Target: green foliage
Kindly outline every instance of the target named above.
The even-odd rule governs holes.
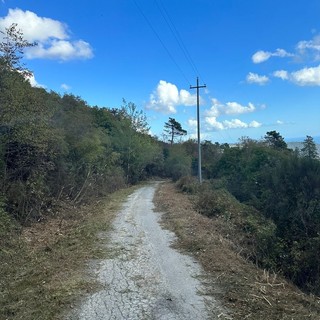
[[[176,145],[172,145],[168,151],[168,155],[164,163],[165,171],[166,175],[172,177],[173,180],[176,181],[182,177],[185,176],[190,176],[191,174],[191,166],[192,158],[187,154],[185,149],[183,145],[177,144]]]
[[[228,197],[227,193],[222,189],[213,189],[206,187],[200,189],[195,205],[195,207],[200,213],[209,217],[219,216],[225,213],[227,207],[226,205]]]
[[[270,131],[266,133],[265,137],[265,141],[268,146],[273,148],[276,149],[287,149],[287,145],[283,138],[278,132],[274,131]]]
[[[22,223],[32,219],[41,219],[41,216],[56,199],[68,199],[78,203],[93,197],[114,191],[130,183],[135,183],[150,176],[163,173],[163,155],[161,144],[150,136],[146,116],[131,102],[124,101],[120,109],[93,108],[80,98],[69,93],[62,97],[54,92],[48,92],[44,89],[31,87],[30,83],[24,78],[29,75],[20,62],[24,48],[34,45],[24,40],[21,32],[13,25],[5,31],[3,40],[0,44],[0,147],[0,193],[6,197],[6,211]]]
[[[169,117],[169,121],[165,123],[164,129],[165,133],[171,138],[169,139],[171,146],[176,138],[187,134],[187,131],[183,129],[180,123],[178,122],[173,118]]]
[[[316,145],[312,137],[307,135],[306,138],[303,143],[303,147],[301,150],[301,155],[310,159],[316,159],[318,158],[318,154]]]
[[[189,193],[190,194],[194,194],[198,191],[199,187],[199,183],[197,178],[189,176],[184,176],[180,178],[176,183],[177,188],[178,188],[183,192]]]
[[[251,253],[251,259],[257,263],[265,268],[272,269],[277,269],[277,265],[276,260],[278,256],[282,251],[281,243],[280,239],[276,235],[276,225],[271,219],[267,219],[263,216],[258,211],[251,207],[246,207],[246,210],[244,214],[243,229],[249,238],[254,249]]]
[[[25,68],[21,61],[23,54],[24,49],[28,47],[36,46],[36,43],[31,43],[27,41],[23,38],[23,34],[21,30],[17,29],[17,24],[13,23],[7,28],[5,28],[5,31],[0,30],[0,34],[2,34],[3,39],[0,43],[0,54],[3,64],[1,65],[1,69],[4,67],[10,70],[16,70],[26,75],[30,75],[30,71]]]
[[[317,249],[319,245],[320,223],[320,161],[303,153],[302,157],[286,149],[283,139],[278,133],[272,131],[267,133],[268,143],[243,139],[238,147],[224,150],[223,154],[211,171],[211,175],[218,178],[223,178],[229,191],[240,201],[253,206],[267,219],[271,219],[272,223],[256,223],[257,214],[247,216],[245,230],[250,234],[254,234],[257,248],[256,256],[258,261],[262,266],[279,270],[299,286],[318,294],[320,290],[320,262]],[[305,151],[312,148],[312,140],[308,139],[309,147],[306,147]]]

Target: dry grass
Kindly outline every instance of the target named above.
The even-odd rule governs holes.
[[[133,190],[127,189],[114,194],[108,199],[97,201],[88,206],[77,208],[70,206],[66,206],[57,212],[53,217],[24,229],[20,233],[14,232],[8,233],[5,241],[1,241],[2,245],[0,252],[0,319],[16,320],[21,319],[26,320],[61,319],[61,312],[73,308],[73,304],[84,294],[96,290],[97,286],[94,279],[89,278],[86,272],[90,259],[101,258],[107,254],[102,248],[97,245],[99,231],[103,232],[109,230],[115,214],[125,197]]]
[[[235,230],[225,217],[209,218],[201,215],[194,211],[190,196],[178,192],[172,183],[166,183],[161,185],[156,195],[155,202],[159,209],[164,212],[163,219],[164,225],[176,233],[179,239],[177,246],[182,250],[197,257],[205,270],[209,273],[210,283],[208,290],[217,300],[222,301],[223,305],[230,310],[233,319],[295,320],[310,319],[320,319],[320,298],[306,295],[281,277],[258,268],[251,263],[245,260],[241,254],[242,249],[233,236]]]

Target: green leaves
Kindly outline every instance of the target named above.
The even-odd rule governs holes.
[[[301,155],[310,159],[317,159],[319,155],[318,154],[317,150],[316,145],[312,137],[307,135],[306,138],[303,143],[303,147],[301,150]]]
[[[175,120],[176,119],[170,117],[168,122],[165,123],[164,130],[166,133],[170,138],[170,144],[172,145],[174,141],[177,137],[182,136],[187,134],[187,131],[183,129],[182,128],[181,124]]]
[[[3,40],[0,43],[0,55],[3,63],[1,66],[2,68],[6,68],[9,70],[15,70],[21,73],[26,76],[31,75],[31,72],[20,62],[23,56],[23,52],[25,48],[31,47],[36,45],[36,43],[31,43],[24,39],[22,31],[17,28],[17,24],[14,23],[3,31],[0,30],[0,32],[3,36]]]
[[[225,179],[228,189],[237,199],[258,209],[265,218],[270,219],[276,228],[260,228],[254,231],[256,235],[260,250],[257,254],[260,263],[265,267],[272,267],[282,271],[286,276],[301,287],[317,294],[320,292],[320,261],[318,257],[319,253],[316,249],[319,245],[320,223],[320,163],[314,152],[314,144],[311,137],[307,137],[301,155],[289,151],[286,147],[284,140],[279,133],[272,131],[267,133],[264,141],[243,140],[241,144],[235,148],[225,149],[215,168],[216,177]],[[262,239],[274,239],[274,241],[266,242]],[[254,226],[256,222],[252,220],[249,226]]]

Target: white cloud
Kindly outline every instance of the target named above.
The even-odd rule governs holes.
[[[92,57],[92,52],[91,48],[89,44],[81,40],[72,42],[65,40],[52,40],[49,47],[41,43],[34,47],[28,49],[25,54],[26,58],[30,59],[39,58],[56,59],[64,61],[80,58],[78,59],[86,59]]]
[[[216,117],[205,117],[205,122],[208,126],[208,130],[212,129],[217,130],[236,129],[243,128],[241,129],[250,128],[257,128],[261,126],[262,124],[256,121],[253,121],[249,123],[244,122],[239,119],[226,120],[219,122]]]
[[[65,39],[68,38],[67,26],[59,21],[48,18],[39,17],[34,13],[30,11],[25,11],[18,9],[9,9],[8,15],[4,18],[0,18],[0,26],[2,29],[9,26],[15,22],[23,32],[24,38],[29,41],[45,41],[49,38]]]
[[[320,48],[320,35],[316,35],[312,40],[305,41],[305,40],[298,42],[296,48],[300,54],[304,55],[307,51],[314,54],[316,58],[319,58]]]
[[[257,128],[262,126],[262,124],[254,120],[255,121],[253,121],[249,123],[249,127],[253,128]]]
[[[289,79],[289,75],[287,71],[285,70],[280,70],[273,72],[273,76],[279,78],[283,80],[287,80]]]
[[[317,67],[304,68],[295,72],[292,72],[291,75],[290,80],[300,86],[320,86],[320,65]]]
[[[250,102],[249,101],[248,106],[244,106],[236,102],[228,102],[224,104],[219,102],[217,99],[213,98],[212,101],[212,105],[210,109],[205,111],[205,115],[211,117],[217,117],[221,115],[241,114],[254,112],[257,108]]]
[[[257,51],[252,57],[252,61],[257,64],[260,63],[261,63],[267,60],[271,57],[271,53],[270,52],[262,51]]]
[[[156,89],[150,96],[150,100],[146,106],[147,109],[151,109],[165,114],[173,114],[177,112],[177,106],[181,105],[182,106],[192,106],[196,105],[196,95],[192,95],[187,91],[183,89],[179,91],[176,85],[170,83],[163,80],[160,80],[158,85]]]
[[[68,85],[64,83],[62,85],[61,83],[61,87],[60,85],[61,89],[62,89],[66,91],[67,91],[71,89],[71,86]]]
[[[213,117],[205,117],[205,123],[210,126],[208,127],[216,130],[223,130],[224,128],[223,124],[222,123],[218,121],[216,117],[212,116]]]
[[[274,71],[273,76],[280,78],[283,80],[287,80],[296,84],[300,86],[320,86],[320,64],[316,67],[304,68],[290,73],[284,70]]]
[[[272,52],[264,51],[260,50],[253,54],[252,59],[252,61],[256,64],[262,63],[262,62],[266,61],[272,57],[290,57],[295,56],[291,53],[289,53],[283,49],[278,48],[276,51]]]
[[[233,115],[237,115],[254,112],[256,108],[252,103],[248,103],[248,105],[244,106],[236,102],[232,102],[222,103],[217,100],[218,99],[212,98],[212,107],[204,112],[204,117],[205,115],[204,121],[206,125],[207,131],[214,130],[221,130],[241,128],[259,128],[262,124],[255,120],[248,123],[244,122],[239,119],[235,119],[220,121],[218,119],[219,116],[226,115],[224,116]],[[192,122],[188,124],[192,124]]]
[[[198,123],[196,119],[190,119],[189,118],[188,123],[189,126],[194,128],[197,127],[197,123]]]
[[[248,126],[249,125],[245,123],[238,119],[232,119],[231,121],[227,120],[223,121],[223,125],[225,129],[228,128],[247,128]]]
[[[182,105],[187,106],[192,106],[196,105],[197,101],[197,99],[196,95],[193,95],[191,94],[187,91],[182,89],[181,91],[180,89],[180,101]]]
[[[37,42],[38,46],[26,49],[26,58],[30,59],[39,58],[45,58],[62,60],[63,61],[75,59],[88,59],[93,57],[93,53],[90,44],[82,40],[70,40],[70,33],[67,25],[59,21],[44,17],[40,17],[32,11],[24,11],[17,8],[15,9],[9,9],[8,15],[0,19],[0,28],[3,29],[10,26],[13,23],[17,23],[18,28],[22,30],[25,39],[31,42]]]
[[[262,76],[255,73],[249,72],[249,73],[246,78],[247,82],[250,83],[255,83],[261,85],[262,85],[266,84],[269,80],[269,78],[267,76],[263,75]]]
[[[255,107],[250,101],[248,104],[248,106],[243,106],[240,104],[236,102],[227,102],[226,105],[225,114],[238,114],[249,113],[254,112],[256,108]]]

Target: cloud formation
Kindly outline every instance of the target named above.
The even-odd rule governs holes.
[[[208,126],[208,130],[219,130],[234,129],[243,128],[241,129],[248,128],[257,128],[262,126],[262,124],[257,121],[251,121],[250,123],[246,123],[238,119],[226,120],[219,122],[216,117],[205,117],[205,122]]]
[[[259,75],[255,73],[249,72],[249,73],[246,78],[247,82],[252,84],[253,83],[261,85],[265,85],[268,81],[269,83],[269,78],[267,76],[263,75]]]
[[[170,83],[160,79],[158,86],[150,96],[150,100],[146,106],[147,109],[154,110],[166,114],[173,114],[177,112],[177,106],[196,106],[196,95],[192,95],[187,91],[182,89],[179,91],[176,85]]]
[[[273,71],[273,76],[279,78],[283,80],[287,80],[289,77],[289,75],[287,71],[285,70],[278,70],[274,72]]]
[[[305,57],[309,58],[314,61],[319,61],[320,59],[320,35],[316,35],[312,40],[305,40],[301,41],[296,45],[296,49],[298,53],[301,57]]]
[[[286,50],[277,48],[276,51],[272,52],[266,51],[261,51],[263,50],[257,51],[254,55],[253,53],[252,59],[253,63],[258,64],[266,61],[272,57],[291,57],[295,55],[291,53],[288,53]]]
[[[299,85],[300,86],[320,86],[320,65],[316,67],[304,68],[300,70],[291,73],[290,78],[291,81]]]
[[[238,119],[234,119],[221,121],[218,121],[218,117],[224,115],[237,115],[254,112],[257,108],[251,103],[249,103],[248,106],[244,106],[236,102],[228,102],[224,104],[219,102],[215,97],[212,101],[212,107],[204,113],[205,117],[204,120],[208,131],[209,130],[220,130],[242,128],[259,128],[262,124],[257,121],[251,121],[250,123],[246,123]]]
[[[320,61],[320,34],[314,36],[311,40],[307,40],[299,41],[295,47],[294,53],[289,53],[283,49],[278,49],[274,52],[264,51],[261,50],[256,52],[252,57],[252,61],[256,64],[261,63],[275,56],[280,57],[294,57],[295,62],[301,62],[312,63]],[[320,64],[317,66],[306,66],[295,71],[288,71],[283,69],[274,71],[269,75],[292,83],[293,83],[299,86],[320,86]],[[245,79],[249,83],[255,83],[260,85],[264,85],[270,80],[268,76],[263,76],[250,72]]]
[[[62,84],[61,84],[60,88],[66,91],[70,90],[71,88],[72,87],[64,83]]]
[[[248,106],[244,106],[236,102],[228,102],[224,104],[218,101],[217,99],[213,98],[212,101],[212,105],[210,109],[206,111],[205,110],[205,115],[211,117],[218,117],[222,115],[232,115],[248,113],[254,112],[256,110],[255,106],[251,103],[248,103]]]
[[[320,86],[320,65],[316,66],[318,67],[309,67],[311,68],[306,67],[296,71],[292,72],[291,73],[285,70],[279,70],[274,72],[273,75],[275,77],[281,78],[282,80],[286,80],[294,83],[300,86]]]
[[[39,58],[46,59],[56,59],[61,61],[65,61],[75,59],[89,59],[93,57],[93,52],[90,44],[82,40],[70,40],[70,32],[67,25],[59,21],[44,17],[40,17],[33,12],[27,10],[25,11],[17,8],[15,9],[9,9],[8,15],[0,19],[0,28],[3,29],[10,26],[13,23],[17,23],[18,28],[22,30],[25,39],[31,42],[38,42],[37,46],[25,49],[25,54],[26,58],[31,59]]]

